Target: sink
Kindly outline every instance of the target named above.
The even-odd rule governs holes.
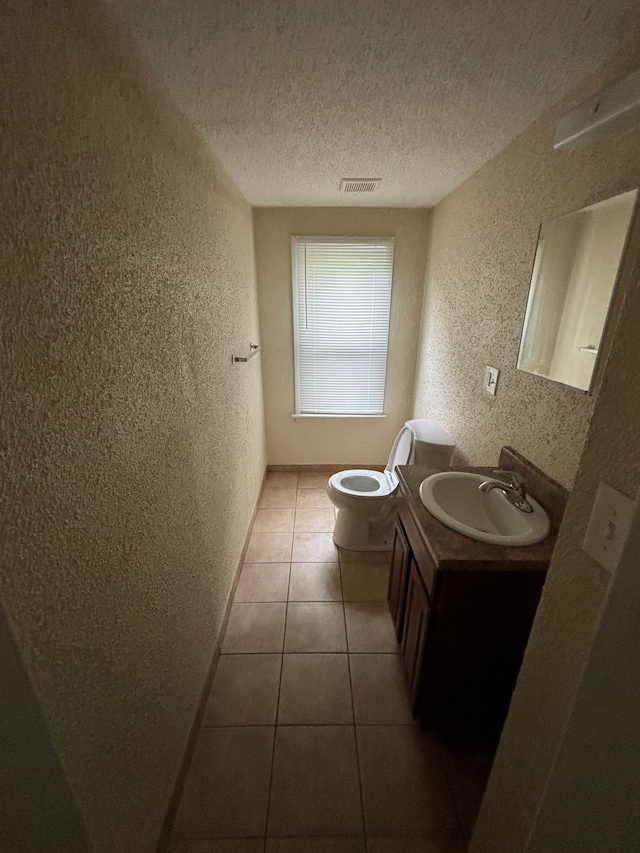
[[[549,517],[541,505],[527,494],[527,499],[534,511],[530,513],[524,512],[511,504],[500,489],[483,492],[479,490],[479,485],[492,477],[468,472],[447,471],[429,476],[421,483],[419,492],[422,503],[430,513],[447,526],[471,538],[488,543],[506,546],[522,546],[534,544],[546,538],[550,529]]]

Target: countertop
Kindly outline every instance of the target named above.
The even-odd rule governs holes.
[[[556,542],[556,533],[552,532],[541,542],[531,546],[509,547],[494,545],[475,540],[453,530],[442,523],[429,513],[420,500],[418,487],[426,477],[444,470],[462,471],[480,474],[489,478],[493,476],[494,467],[454,467],[449,469],[431,468],[423,466],[397,466],[396,471],[399,478],[401,494],[422,535],[423,541],[437,568],[451,570],[471,570],[546,571]]]

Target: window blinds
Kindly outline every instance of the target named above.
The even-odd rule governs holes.
[[[294,237],[292,241],[296,386],[296,414],[359,415],[383,415],[394,243],[392,238],[338,238]]]

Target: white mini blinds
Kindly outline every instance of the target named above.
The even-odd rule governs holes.
[[[292,242],[296,406],[297,415],[383,415],[394,245],[393,238],[293,237]]]

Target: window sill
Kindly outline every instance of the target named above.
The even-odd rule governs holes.
[[[337,414],[292,414],[291,418],[304,420],[305,419],[385,419],[387,414],[375,415],[359,415]]]

